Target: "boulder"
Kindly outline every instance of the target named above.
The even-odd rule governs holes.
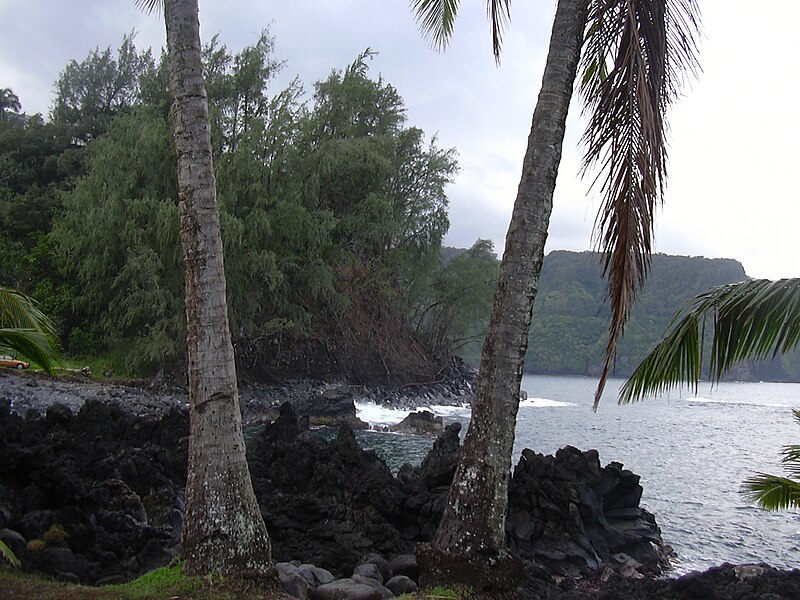
[[[295,413],[301,418],[307,417],[311,426],[339,427],[345,425],[355,430],[368,429],[370,425],[357,417],[353,394],[349,386],[342,384],[338,385],[331,385],[319,390],[315,390],[304,397],[293,399],[292,406]]]
[[[15,555],[19,555],[23,549],[27,547],[27,541],[21,534],[16,531],[8,529],[0,529],[0,539]]]
[[[351,579],[341,579],[325,585],[324,585],[310,591],[309,597],[313,600],[384,600],[385,596],[382,591],[367,584],[355,582]]]
[[[375,553],[370,553],[361,558],[360,564],[373,564],[378,570],[382,577],[382,581],[386,581],[390,579],[393,574],[387,560],[380,555]]]
[[[354,569],[353,576],[360,576],[364,578],[368,578],[373,580],[380,584],[383,584],[383,577],[375,564],[368,563],[359,565]]]
[[[411,579],[404,575],[396,575],[387,581],[383,586],[391,591],[396,596],[400,596],[404,594],[412,594],[418,592],[418,585]]]
[[[412,412],[407,416],[398,424],[389,426],[389,431],[413,435],[434,437],[438,436],[443,432],[444,428],[442,417],[437,417],[431,411],[421,410],[423,411]]]
[[[413,554],[402,554],[396,556],[389,561],[389,565],[395,577],[400,576],[404,576],[415,581],[417,581],[419,577],[419,567],[417,563],[416,556]]]

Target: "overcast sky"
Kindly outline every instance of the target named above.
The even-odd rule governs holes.
[[[515,194],[555,8],[555,0],[518,0],[512,3],[512,23],[506,34],[501,66],[493,64],[484,0],[463,0],[451,47],[444,53],[433,52],[419,33],[406,0],[200,0],[201,35],[205,41],[215,34],[233,51],[253,43],[267,26],[276,38],[276,55],[287,62],[277,89],[297,75],[309,90],[333,68],[343,68],[368,46],[379,53],[370,70],[396,87],[406,102],[410,125],[419,126],[443,147],[456,147],[462,171],[449,189],[451,228],[445,243],[469,247],[478,237],[491,238],[500,253]],[[800,0],[765,0],[757,5],[745,0],[698,0],[704,15],[700,57],[703,72],[685,88],[685,95],[670,115],[670,176],[665,204],[656,221],[656,252],[737,258],[751,277],[800,277],[800,201],[795,174],[800,166],[800,129],[797,105],[796,25],[800,20]],[[165,40],[162,16],[141,14],[130,0],[0,0],[0,88],[12,87],[28,114],[49,112],[55,79],[70,59],[82,60],[93,48],[117,47],[124,33],[137,30],[137,46],[160,49]],[[597,199],[579,175],[581,123],[577,101],[572,108],[557,187],[547,249],[589,250]]]

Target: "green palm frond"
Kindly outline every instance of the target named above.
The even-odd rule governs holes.
[[[55,335],[53,327],[48,318],[38,309],[30,298],[23,294],[10,288],[0,287],[0,327],[10,327],[41,330],[49,335]]]
[[[436,49],[443,50],[448,44],[453,32],[455,20],[459,6],[459,0],[411,0],[411,7],[421,31]],[[510,22],[510,0],[487,0],[487,12],[491,25],[493,53],[497,62],[499,62],[504,30]]]
[[[20,567],[21,565],[20,561],[9,547],[0,539],[0,557],[1,557],[10,564],[15,567]]]
[[[12,289],[0,287],[0,353],[15,353],[38,363],[46,372],[51,373],[54,367],[58,362],[58,357],[55,341],[55,333],[52,323],[35,305],[32,299]]]
[[[774,511],[790,508],[800,508],[800,482],[777,476],[763,473],[759,473],[743,481],[742,492],[747,499],[756,503],[763,508]]]
[[[456,16],[459,6],[459,0],[411,0],[411,7],[416,15],[416,19],[422,33],[436,49],[441,50],[446,47],[452,35]]]
[[[589,119],[582,141],[586,148],[582,168],[584,173],[595,166],[600,168],[595,184],[599,183],[602,202],[595,225],[596,244],[603,255],[603,275],[607,277],[611,314],[610,333],[604,356],[604,364],[594,402],[595,410],[610,372],[631,306],[649,268],[655,208],[662,200],[667,168],[665,112],[678,95],[678,85],[684,73],[697,71],[696,44],[699,11],[694,0],[590,0],[583,59],[581,92]]]
[[[709,377],[715,382],[735,364],[746,358],[761,359],[785,353],[796,346],[800,337],[800,279],[765,280],[761,279],[742,282],[713,288],[689,300],[677,312],[664,337],[646,357],[620,390],[620,403],[627,403],[649,395],[660,393],[687,381],[696,390],[700,376],[700,367],[703,357],[703,340],[706,322],[710,321],[713,331],[709,369]]]
[[[796,479],[800,480],[800,445],[790,445],[783,448],[782,455],[783,453],[782,463],[789,474]]]

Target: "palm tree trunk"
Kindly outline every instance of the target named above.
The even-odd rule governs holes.
[[[587,0],[559,0],[540,92],[534,115],[517,196],[508,232],[492,314],[482,355],[471,421],[444,514],[432,544],[417,549],[425,585],[457,581],[484,588],[482,597],[490,597],[492,591],[512,593],[519,573],[512,559],[505,559],[502,552],[507,495],[524,356],[526,351],[533,303],[538,287],[568,111],[579,61],[587,15]]]
[[[181,238],[184,251],[190,417],[189,457],[185,515],[182,535],[183,569],[188,575],[209,573],[266,575],[271,565],[270,541],[253,490],[246,461],[233,352],[228,324],[223,256],[213,168],[206,96],[202,73],[197,0],[166,0],[164,4],[168,47],[169,83],[173,100],[172,116],[177,157],[181,223]]]

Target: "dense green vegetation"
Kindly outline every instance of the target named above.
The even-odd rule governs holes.
[[[608,310],[605,302],[600,262],[596,253],[555,251],[547,256],[543,267],[531,330],[526,368],[529,372],[597,375],[600,369],[602,353],[606,340]],[[742,265],[735,260],[663,255],[654,255],[650,273],[633,309],[617,354],[616,375],[629,375],[660,339],[678,309],[686,300],[710,287],[741,281],[747,278]],[[800,357],[795,352],[772,361],[746,362],[732,371],[733,377],[764,379],[796,379],[799,373]]]
[[[275,89],[275,76],[285,65],[273,56],[273,40],[265,31],[253,45],[233,54],[215,37],[204,50],[215,165],[225,251],[229,318],[240,369],[253,375],[339,377],[395,383],[429,377],[443,367],[451,353],[477,334],[474,324],[488,309],[496,267],[490,243],[482,241],[462,257],[445,265],[441,260],[441,241],[448,228],[446,187],[457,170],[454,150],[443,149],[407,122],[403,100],[389,83],[369,75],[370,50],[316,84],[310,98],[297,79],[284,89]],[[96,50],[81,61],[72,60],[60,74],[50,118],[14,114],[0,125],[0,284],[27,292],[54,321],[67,357],[107,356],[113,372],[146,375],[183,366],[185,325],[176,182],[164,61],[136,49],[132,36],[126,36],[117,50]]]

